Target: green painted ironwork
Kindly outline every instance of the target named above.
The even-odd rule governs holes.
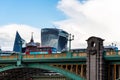
[[[18,68],[26,67],[31,68],[38,68],[50,70],[60,73],[64,75],[73,79],[74,80],[82,80],[84,79],[79,76],[75,74],[59,68],[52,66],[48,65],[51,64],[54,62],[55,63],[64,64],[68,64],[68,63],[72,64],[76,63],[77,64],[85,64],[86,62],[86,55],[82,55],[79,53],[73,53],[67,52],[69,53],[64,53],[58,54],[58,57],[56,57],[56,54],[52,54],[48,56],[50,57],[45,57],[47,56],[43,54],[39,56],[41,56],[41,58],[40,58],[36,55],[31,55],[30,56],[33,56],[34,57],[29,57],[29,56],[29,55],[24,55],[23,55],[20,53],[19,55],[5,56],[6,57],[0,56],[0,63],[3,64],[14,64],[16,65],[9,66],[3,67],[5,68],[0,68],[0,72],[11,69]],[[105,55],[103,55],[105,60],[110,64],[120,64],[120,55],[119,51],[117,52],[111,52],[110,54],[106,52],[102,53]],[[23,63],[25,64],[29,64],[26,66],[24,65],[23,67]],[[35,64],[37,63],[42,63],[40,64]]]
[[[50,57],[45,57],[45,55],[43,54],[39,56],[42,56],[40,57],[36,57],[40,55],[33,55],[32,56],[34,57],[28,57],[31,56],[31,55],[22,55],[21,53],[17,55],[7,56],[0,56],[0,63],[17,63],[15,64],[19,66],[23,63],[22,62],[26,63],[35,62],[33,63],[38,62],[62,62],[63,60],[69,62],[75,61],[84,62],[85,64],[86,60],[86,56],[84,55],[80,56],[80,53],[73,53],[67,52],[69,53],[62,53],[57,55],[60,57],[56,57],[56,54],[52,54],[48,56]],[[112,52],[115,54],[109,54],[109,56],[106,52],[102,53],[104,54],[104,59],[107,61],[111,61],[112,62],[116,61],[119,62],[120,60],[120,53],[118,52]],[[66,55],[66,56],[63,55],[67,54]],[[76,56],[73,55],[76,54]]]
[[[80,76],[65,70],[61,69],[57,67],[52,66],[45,64],[27,64],[29,65],[25,65],[17,66],[13,65],[7,66],[3,68],[0,68],[0,72],[12,69],[19,68],[25,68],[23,67],[30,68],[36,68],[49,70],[57,72],[62,74],[67,77],[72,79],[73,80],[86,80],[84,78],[80,77]]]
[[[57,67],[47,65],[43,64],[29,64],[31,65],[27,65],[31,68],[38,68],[42,69],[51,70],[62,74],[67,77],[71,78],[73,80],[85,80],[85,79],[73,73],[67,71],[59,68]]]
[[[22,55],[21,53],[17,55],[8,56],[2,57],[4,56],[0,56],[0,63],[17,63],[15,64],[19,66],[23,63],[22,62],[26,63],[33,62],[60,62],[65,61],[69,62],[74,61],[85,62],[86,60],[86,56],[79,56],[79,53],[75,53],[76,55],[77,56],[73,56],[73,53],[65,53],[57,54],[58,57],[56,57],[56,54],[52,54],[48,56],[50,57],[45,57],[45,54],[37,55]],[[31,56],[33,57],[28,57]],[[42,57],[37,57],[40,56]]]
[[[23,43],[22,38],[19,42],[20,49],[20,53],[18,55],[17,62],[17,66],[20,66],[22,63],[21,64],[22,60],[22,47]]]
[[[67,56],[68,58],[72,58],[72,53],[71,52],[67,52]]]
[[[20,52],[18,55],[17,62],[17,66],[20,66],[22,63],[21,64],[22,60],[22,54]]]
[[[108,54],[107,56],[107,52],[104,52],[104,57],[106,61],[112,61],[110,62],[119,61],[120,63],[120,54],[118,54],[118,50],[117,52],[108,52],[111,53],[115,53],[113,54]]]

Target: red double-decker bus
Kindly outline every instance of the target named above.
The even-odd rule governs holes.
[[[38,48],[31,50],[33,49],[28,49],[26,50],[26,54],[48,54],[57,53],[57,52],[56,48],[52,47],[36,47]]]

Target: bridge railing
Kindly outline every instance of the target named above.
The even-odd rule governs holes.
[[[62,58],[66,57],[66,53],[62,53],[58,54],[37,54],[27,55],[23,55],[24,60],[25,59],[36,58],[42,59],[45,58],[43,59],[50,58],[59,58],[64,57]]]
[[[75,53],[64,53],[50,54],[40,54],[26,55],[22,55],[22,59],[52,59],[65,58],[85,58],[86,57],[86,53],[82,52],[77,52]],[[13,55],[9,56],[0,56],[0,60],[17,60],[19,57],[19,55]]]
[[[18,55],[12,55],[10,56],[0,56],[0,60],[3,59],[17,59],[18,57]]]
[[[75,52],[77,53],[73,52],[75,53],[64,53],[50,54],[40,54],[26,55],[22,55],[22,58],[25,59],[38,59],[36,58],[43,59],[56,58],[85,58],[87,54],[84,52]],[[107,51],[109,52],[104,52],[104,56],[108,57],[107,56],[109,57],[110,56],[120,56],[120,51],[116,52],[117,51]],[[11,59],[9,60],[14,59],[15,60],[16,58],[17,60],[19,55],[12,55],[10,56],[0,56],[0,60],[4,60],[2,59],[6,60]],[[69,56],[68,57],[68,55],[69,55]]]
[[[104,55],[107,56],[119,56],[120,55],[120,51],[107,51],[109,52],[104,52]]]
[[[79,58],[87,56],[86,55],[86,53],[59,53],[57,54],[42,54],[28,55],[23,55],[24,60],[25,59],[36,58],[46,59],[47,57],[47,59],[52,58]]]
[[[84,52],[80,52],[78,53],[72,53],[72,57],[74,58],[77,57],[75,58],[80,57],[86,57],[87,55],[88,54]]]
[[[114,62],[118,63],[116,62],[120,60],[120,51],[107,51],[109,52],[104,52],[104,59],[111,62],[112,63],[116,63]]]

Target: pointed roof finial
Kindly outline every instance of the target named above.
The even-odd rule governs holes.
[[[31,34],[31,38],[30,42],[34,42],[33,37],[33,31]]]

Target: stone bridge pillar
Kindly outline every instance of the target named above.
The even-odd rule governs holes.
[[[90,37],[89,39],[88,37],[87,44],[88,44],[87,51],[87,64],[86,62],[87,66],[87,80],[105,80],[104,77],[104,70],[103,66],[104,62],[103,57],[103,48],[104,50],[103,46],[103,42],[104,40],[100,38],[96,37]]]

